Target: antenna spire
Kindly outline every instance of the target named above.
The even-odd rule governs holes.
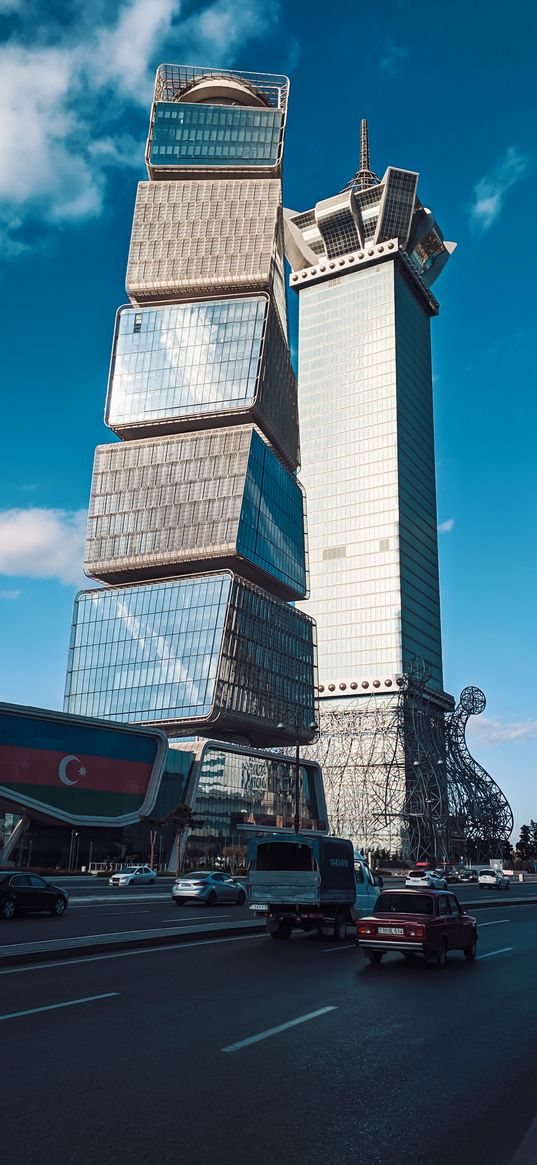
[[[381,179],[370,169],[370,152],[369,147],[368,124],[367,119],[361,119],[360,126],[360,157],[359,168],[352,180],[348,182],[344,189],[345,190],[351,189],[357,193],[379,183]]]
[[[368,171],[370,172],[370,156],[369,147],[368,124],[366,119],[361,119],[360,126],[360,163],[359,172]]]

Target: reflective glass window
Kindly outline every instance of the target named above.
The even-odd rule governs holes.
[[[125,307],[118,312],[105,421],[112,427],[132,423],[244,408],[254,400],[267,305],[263,296],[230,300],[179,304],[156,308],[137,309]]]
[[[155,119],[152,132],[150,163],[154,167],[164,166],[197,167],[214,166],[223,167],[242,166],[255,167],[276,165],[279,156],[282,113],[279,109],[256,109],[188,103],[158,102],[155,108]]]
[[[214,856],[222,852],[222,847],[246,845],[248,836],[258,826],[273,828],[292,828],[295,809],[295,762],[279,756],[242,754],[227,751],[212,745],[204,750],[194,808],[203,820],[203,828],[190,838],[189,853],[190,859]],[[326,815],[320,772],[316,765],[300,759],[300,816],[302,829],[322,830],[327,828]]]
[[[187,719],[208,716],[214,700],[215,664],[220,648],[222,628],[231,581],[228,575],[202,578],[80,593],[75,604],[75,626],[82,620],[88,627],[87,646],[83,654],[74,641],[69,658],[66,693],[66,710],[121,721]],[[143,599],[151,599],[152,610],[142,611]],[[199,634],[205,629],[210,631],[205,637]],[[165,601],[170,596],[169,610]]]

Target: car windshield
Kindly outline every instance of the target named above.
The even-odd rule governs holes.
[[[487,869],[480,872],[480,876],[494,877],[496,876],[495,871]]]
[[[119,873],[120,875],[127,874],[135,873],[138,868],[139,867],[124,867]]]
[[[432,897],[411,893],[406,894],[394,892],[383,892],[379,897],[374,909],[374,914],[381,913],[424,914],[433,915],[433,901]]]
[[[425,876],[426,872],[424,871],[412,871],[408,874],[410,878],[421,878]]]
[[[190,872],[181,876],[180,880],[184,880],[188,881],[193,880],[199,880],[208,878],[210,875],[206,872],[202,871],[200,872]]]

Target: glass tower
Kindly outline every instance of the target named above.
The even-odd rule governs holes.
[[[312,619],[290,603],[307,597],[304,493],[296,475],[299,459],[297,388],[288,350],[281,191],[282,160],[288,86],[286,77],[165,65],[157,70],[146,156],[149,179],[138,184],[126,279],[129,304],[117,310],[105,412],[105,423],[121,440],[96,449],[85,547],[84,572],[105,587],[81,592],[75,601],[64,707],[70,712],[162,726],[171,735],[200,734],[266,747],[288,741],[308,743],[315,732],[315,626]]]
[[[411,819],[428,814],[416,805],[415,788],[431,804],[445,836],[449,816],[445,780],[445,737],[442,721],[454,702],[443,692],[430,337],[430,320],[439,310],[431,286],[455,247],[444,238],[431,212],[417,198],[418,173],[389,166],[381,180],[370,169],[366,122],[362,122],[360,170],[342,192],[305,212],[285,211],[286,251],[293,270],[289,281],[300,297],[299,354],[299,394],[303,483],[308,497],[311,594],[308,608],[319,625],[319,692],[326,730],[331,735],[332,749],[323,753],[326,780],[331,765],[335,780],[328,790],[332,824],[361,844],[398,846],[415,829]],[[387,729],[404,688],[408,699],[397,717],[394,741],[386,747]],[[433,726],[428,737],[420,729],[420,715]],[[350,762],[342,768],[345,749]]]

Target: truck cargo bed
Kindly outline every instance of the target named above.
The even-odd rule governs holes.
[[[249,876],[248,885],[250,902],[262,904],[290,904],[319,905],[320,899],[320,874],[315,871],[263,871],[251,870]]]

